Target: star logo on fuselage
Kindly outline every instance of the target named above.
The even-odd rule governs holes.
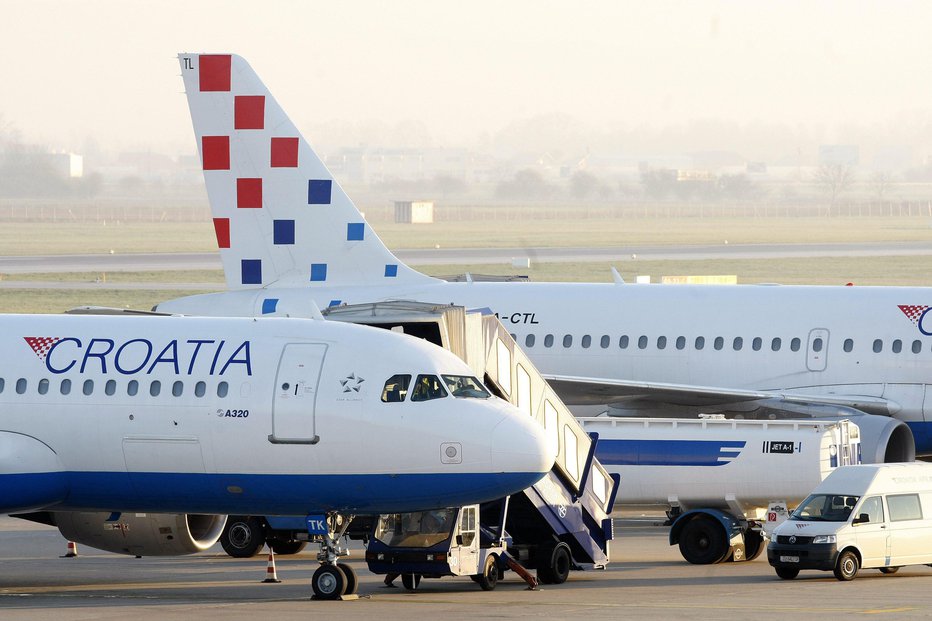
[[[347,378],[340,380],[341,385],[344,393],[348,393],[352,392],[359,393],[364,382],[364,378],[355,375],[355,373],[351,373]]]

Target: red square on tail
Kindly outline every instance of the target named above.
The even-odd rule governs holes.
[[[264,129],[264,96],[236,96],[234,106],[234,128],[238,130],[245,129]]]
[[[299,143],[298,138],[273,137],[271,140],[271,167],[298,167],[298,147]]]
[[[203,55],[199,57],[199,83],[200,91],[231,91],[231,55]]]
[[[237,178],[237,208],[262,208],[262,178]]]
[[[213,220],[218,246],[220,248],[230,248],[230,218],[214,218]]]
[[[203,170],[230,170],[230,144],[228,136],[202,136]]]

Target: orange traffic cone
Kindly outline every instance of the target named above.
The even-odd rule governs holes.
[[[78,556],[76,549],[76,543],[72,541],[67,541],[67,553],[59,558],[73,558]]]
[[[266,578],[261,582],[266,583],[281,583],[277,576],[274,559],[274,552],[270,550],[268,557],[267,567],[266,574]]]

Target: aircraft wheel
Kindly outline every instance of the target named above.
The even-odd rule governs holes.
[[[838,557],[834,571],[834,574],[837,579],[843,581],[848,581],[852,580],[856,577],[860,567],[857,555],[852,550],[845,550]]]
[[[894,567],[883,567],[879,568],[882,573],[887,574],[894,574],[901,568],[897,566],[892,566]]]
[[[717,521],[708,517],[696,517],[687,523],[680,534],[679,543],[679,548],[684,559],[693,564],[716,564],[722,562],[728,553],[729,549],[723,526]]]
[[[489,591],[494,590],[498,582],[500,576],[497,561],[497,555],[491,553],[487,558],[483,571],[484,572],[476,577],[476,581],[484,591]]]
[[[337,563],[337,567],[342,571],[346,578],[346,585],[344,594],[349,595],[355,594],[357,592],[358,582],[358,576],[354,569],[349,565],[345,563]]]
[[[562,584],[567,580],[572,564],[572,560],[569,546],[564,542],[559,542],[555,544],[549,543],[541,547],[538,553],[537,568],[538,580],[544,584]]]
[[[403,585],[406,590],[411,591],[415,591],[418,587],[420,583],[422,576],[419,574],[406,573],[401,576]]]
[[[291,555],[299,553],[306,547],[307,543],[306,541],[289,540],[275,540],[269,542],[271,547],[275,554],[282,555]]]
[[[325,600],[334,600],[339,598],[345,593],[347,585],[347,578],[340,567],[333,565],[321,565],[314,573],[312,579],[312,588],[316,599]]]
[[[250,558],[258,554],[265,544],[265,536],[262,521],[256,518],[247,516],[229,516],[220,539],[221,546],[228,555],[235,558]]]
[[[788,567],[776,567],[776,573],[781,579],[788,580],[796,578],[798,575],[800,570],[796,568]]]

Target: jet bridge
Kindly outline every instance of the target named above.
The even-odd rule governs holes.
[[[618,485],[618,475],[610,475],[594,456],[599,435],[587,433],[539,373],[495,315],[466,311],[464,307],[404,301],[389,302],[330,307],[322,312],[326,319],[358,323],[400,331],[429,340],[459,355],[486,384],[491,391],[533,417],[546,431],[556,459],[553,469],[535,485],[510,498],[504,536],[511,538],[508,552],[526,566],[537,567],[539,576],[550,582],[562,582],[567,576],[558,567],[565,564],[565,552],[571,553],[573,567],[581,568],[603,568],[609,560],[612,525],[610,515]]]

